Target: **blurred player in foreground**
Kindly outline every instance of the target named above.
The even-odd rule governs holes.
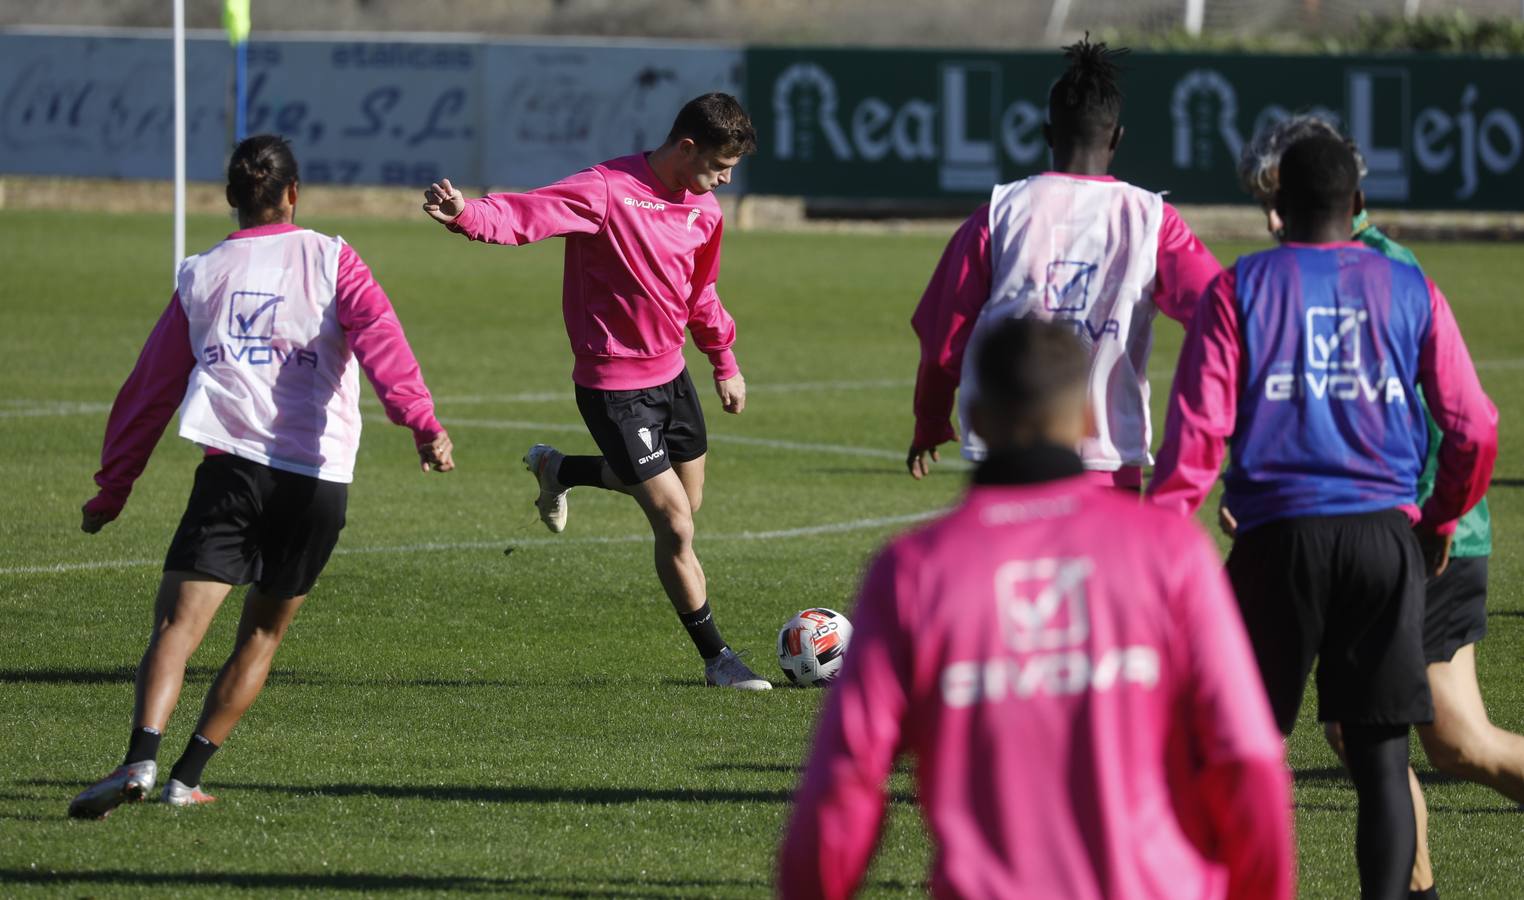
[[[967,349],[982,331],[1006,319],[1031,317],[1064,321],[1083,341],[1091,353],[1088,396],[1094,420],[1079,453],[1092,480],[1138,492],[1149,457],[1151,431],[1147,366],[1156,312],[1187,323],[1203,290],[1222,267],[1159,194],[1118,181],[1107,174],[1122,138],[1120,71],[1115,59],[1121,52],[1084,40],[1065,49],[1070,65],[1050,91],[1046,135],[1054,171],[994,187],[989,204],[980,207],[952,237],[911,321],[922,346],[914,398],[915,428],[906,463],[913,478],[923,478],[939,455],[938,444],[957,438],[949,419],[957,389],[963,455],[972,461],[984,458],[985,445],[969,417],[978,389]]]
[[[1524,803],[1524,737],[1492,725],[1482,700],[1475,667],[1475,644],[1485,635],[1488,558],[1491,552],[1490,516],[1486,497],[1458,520],[1448,565],[1442,574],[1428,578],[1424,619],[1424,652],[1434,709],[1434,723],[1417,727],[1420,739],[1433,766],[1448,775],[1487,785],[1515,802]],[[1333,122],[1309,113],[1292,117],[1262,131],[1245,147],[1239,168],[1241,183],[1266,209],[1268,230],[1277,237],[1283,226],[1273,208],[1281,153],[1299,138],[1318,135],[1344,137]],[[1364,209],[1351,222],[1354,239],[1398,262],[1419,265],[1414,254],[1373,225]],[[1420,898],[1433,884],[1424,832],[1427,819],[1421,788],[1409,770],[1418,821],[1418,853],[1411,887]],[[1433,492],[1442,433],[1428,412],[1429,456],[1418,482],[1418,504],[1423,504]],[[1224,529],[1231,534],[1237,525],[1226,505],[1221,512]],[[1343,753],[1336,723],[1328,723],[1329,740]],[[1351,144],[1362,179],[1366,168],[1358,149]]]
[[[206,448],[184,515],[167,553],[149,644],[138,670],[132,730],[124,765],[73,799],[70,816],[99,819],[122,803],[143,798],[155,785],[159,742],[182,689],[186,665],[233,585],[255,584],[246,594],[234,649],[210,688],[193,736],[171,772],[161,798],[176,807],[212,802],[199,788],[203,768],[260,693],[283,635],[328,560],[344,525],[347,497],[361,430],[358,371],[363,368],[392,421],[413,431],[423,472],[453,470],[452,442],[435,417],[433,402],[391,303],[358,254],[342,240],[293,225],[299,188],[297,164],[284,138],[264,134],[242,141],[229,162],[227,199],[237,209],[239,229],[213,248],[182,262],[175,292],[113,405],[107,424],[97,495],[84,505],[82,529],[93,534],[118,516],[170,418],[179,410],[181,436]]]
[[[1200,507],[1218,476],[1227,442],[1232,441],[1223,502],[1237,521],[1237,536],[1227,566],[1280,729],[1290,734],[1314,660],[1318,660],[1318,720],[1341,725],[1345,756],[1359,799],[1356,852],[1363,897],[1406,897],[1415,860],[1416,825],[1408,772],[1408,727],[1434,720],[1423,647],[1425,575],[1444,572],[1456,519],[1481,500],[1496,456],[1497,413],[1483,391],[1448,305],[1417,267],[1396,261],[1350,238],[1350,221],[1362,211],[1356,156],[1342,138],[1324,134],[1295,141],[1280,157],[1273,207],[1282,225],[1282,247],[1244,257],[1210,287],[1186,336],[1170,400],[1166,435],[1148,492],[1151,501],[1189,514]],[[1442,434],[1433,494],[1419,507],[1416,487],[1430,449],[1419,385]]]
[[[737,331],[717,292],[723,222],[713,190],[729,182],[733,168],[756,148],[753,125],[735,97],[713,92],[690,101],[679,113],[665,142],[655,150],[604,162],[543,188],[523,193],[501,193],[469,201],[447,179],[429,186],[423,208],[430,217],[472,240],[519,246],[554,237],[566,237],[562,310],[575,361],[572,374],[579,412],[602,455],[568,456],[545,444],[533,444],[523,460],[537,481],[539,515],[551,532],[562,532],[567,520],[567,491],[579,485],[629,493],[640,506],[653,529],[655,568],[666,594],[702,658],[707,684],[754,690],[770,689],[771,684],[750,670],[722,639],[710,607],[705,573],[693,549],[694,517],[702,502],[708,437],[702,409],[682,353],[687,329],[712,363],[714,386],[726,413],[741,414],[746,400],[745,382],[731,348]]]
[[[989,450],[964,501],[946,517],[890,543],[870,567],[852,617],[856,633],[842,673],[828,692],[776,871],[783,898],[846,897],[855,891],[868,865],[883,820],[886,778],[901,751],[916,757],[917,791],[936,849],[930,887],[936,896],[1020,898],[1290,898],[1294,879],[1290,784],[1283,750],[1214,547],[1196,525],[1091,483],[1075,450],[1085,435],[1088,355],[1068,327],[1027,319],[1001,322],[982,334],[974,362],[981,392],[970,413]]]

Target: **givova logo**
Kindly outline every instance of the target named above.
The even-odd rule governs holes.
[[[1304,396],[1319,400],[1327,399],[1406,404],[1406,395],[1401,380],[1394,376],[1369,373],[1363,348],[1373,340],[1368,328],[1369,314],[1364,308],[1312,307],[1306,310],[1303,335],[1304,352],[1307,369],[1299,379],[1295,373],[1283,372],[1266,377],[1265,394],[1267,401],[1285,401]]]
[[[664,211],[666,207],[664,203],[645,200],[639,200],[627,196],[622,199],[623,204],[629,207],[655,211]]]
[[[1159,653],[1155,648],[1142,645],[1097,649],[1093,647],[1087,587],[1095,566],[1089,558],[1067,559],[1047,558],[1028,561],[1011,561],[999,566],[994,576],[994,593],[1002,635],[1013,656],[958,662],[945,667],[939,680],[944,704],[956,709],[976,704],[1046,696],[1058,697],[1112,690],[1125,683],[1149,689],[1157,685],[1160,675]]]

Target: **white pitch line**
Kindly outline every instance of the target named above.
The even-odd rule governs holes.
[[[104,413],[110,411],[111,403],[68,403],[60,402],[38,406],[0,410],[0,418],[21,418],[66,416]]]
[[[651,534],[613,536],[506,538],[493,541],[451,542],[431,542],[397,545],[339,548],[334,551],[335,556],[457,551],[565,545],[607,545],[651,542]],[[747,531],[696,536],[697,543],[780,540],[829,534],[848,533],[922,522],[944,513],[939,509],[915,513],[766,531]],[[163,563],[161,559],[128,559],[0,568],[0,575],[55,574],[94,570],[132,568]]]

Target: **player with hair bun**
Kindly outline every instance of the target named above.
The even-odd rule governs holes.
[[[1120,51],[1087,38],[1064,49],[1069,65],[1051,89],[1045,136],[1051,150],[1053,171],[994,187],[990,198],[954,233],[911,320],[922,348],[914,395],[915,430],[906,460],[911,476],[922,479],[939,456],[938,445],[958,437],[949,420],[956,391],[964,457],[981,460],[986,449],[968,417],[979,388],[966,352],[983,330],[1005,319],[1031,317],[1066,322],[1089,348],[1092,360],[1088,396],[1094,423],[1081,444],[1081,457],[1091,479],[1136,493],[1142,484],[1142,468],[1152,462],[1147,366],[1156,312],[1187,323],[1205,286],[1222,268],[1163,197],[1107,175],[1123,136]]]
[[[115,401],[108,419],[97,493],[83,508],[82,530],[94,534],[120,514],[165,427],[179,408],[179,434],[205,448],[184,515],[167,552],[148,646],[138,669],[132,729],[123,765],[73,798],[68,814],[80,818],[103,818],[120,804],[144,798],[155,787],[159,742],[183,687],[186,666],[233,585],[253,584],[245,599],[233,651],[213,682],[189,745],[170,773],[161,798],[175,807],[213,802],[199,787],[204,767],[261,691],[284,633],[330,557],[346,520],[347,492],[361,435],[358,371],[365,371],[392,422],[412,430],[423,472],[453,470],[453,443],[435,417],[434,404],[391,303],[357,253],[345,241],[293,225],[299,190],[298,165],[285,138],[261,134],[239,143],[228,165],[227,200],[237,211],[239,229],[211,249],[181,263],[174,294]]]

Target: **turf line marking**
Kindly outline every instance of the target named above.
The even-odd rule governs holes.
[[[109,412],[112,405],[108,403],[74,403],[58,402],[24,408],[0,409],[0,418],[18,418],[91,415]]]
[[[569,545],[607,545],[651,542],[653,536],[646,534],[611,536],[506,538],[492,541],[436,542],[364,547],[339,547],[334,552],[334,556],[388,554],[472,550],[494,550],[509,547],[527,547]],[[699,544],[711,542],[740,542],[780,540],[829,534],[848,533],[922,522],[942,514],[945,510],[935,509],[914,513],[784,529],[700,535],[695,538]],[[0,568],[0,575],[55,574],[94,570],[131,568],[162,564],[162,558],[67,563]]]

